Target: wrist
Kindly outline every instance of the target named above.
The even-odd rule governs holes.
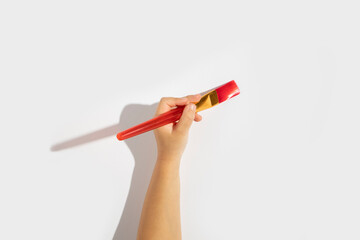
[[[180,166],[181,156],[182,155],[172,154],[158,154],[157,159],[157,164],[160,165],[161,165],[161,167],[167,168],[175,170],[178,170]]]
[[[182,156],[182,153],[178,152],[170,151],[162,151],[158,149],[157,154],[157,158],[158,160],[171,161],[180,161]]]

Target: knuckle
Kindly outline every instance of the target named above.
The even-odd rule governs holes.
[[[169,102],[172,98],[170,97],[162,97],[160,100],[161,103]]]

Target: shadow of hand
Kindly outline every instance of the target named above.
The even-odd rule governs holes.
[[[128,195],[119,223],[114,235],[113,240],[131,240],[136,239],[137,231],[143,203],[156,159],[156,141],[152,131],[127,139],[124,141],[130,150],[134,158],[135,163]],[[122,130],[124,130],[150,119],[154,116],[158,103],[150,105],[132,104],[125,106],[121,114],[119,123],[66,141],[53,145],[50,150],[53,151],[59,151],[95,141],[107,137],[113,136],[116,141],[115,135]]]
[[[141,213],[143,203],[147,189],[156,160],[156,141],[152,131],[150,131],[145,133],[125,140],[125,142],[134,156],[135,164],[130,187],[128,195],[119,224],[114,235],[113,240],[136,240],[137,231]],[[135,104],[127,105],[121,113],[120,122],[121,129],[126,129],[140,123],[152,118],[156,110],[157,103],[152,105],[141,105]]]

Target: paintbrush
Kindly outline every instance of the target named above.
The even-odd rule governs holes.
[[[185,107],[186,106],[179,106],[162,114],[142,123],[132,127],[117,134],[117,138],[121,141],[160,127],[170,123],[173,123],[179,120]],[[215,88],[211,89],[205,92],[197,103],[194,103],[196,107],[196,112],[202,111],[206,109],[210,108],[223,102],[241,93],[234,80],[233,80]]]

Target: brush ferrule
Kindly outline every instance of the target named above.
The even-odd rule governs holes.
[[[210,108],[218,104],[219,104],[219,102],[216,90],[212,90],[214,91],[211,91],[202,96],[202,97],[199,102],[196,103],[196,112],[202,111],[206,109]]]

